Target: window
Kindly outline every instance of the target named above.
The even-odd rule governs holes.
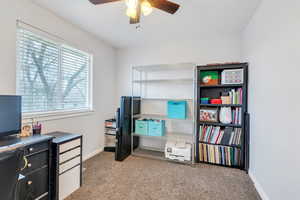
[[[17,68],[17,93],[22,96],[22,109],[23,113],[33,113],[59,111],[88,110],[91,108],[90,101],[90,78],[91,56],[88,54],[76,49],[70,47],[61,43],[52,41],[44,37],[27,30],[19,27],[18,29],[17,58],[18,65]]]

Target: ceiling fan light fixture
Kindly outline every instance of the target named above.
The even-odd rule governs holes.
[[[139,0],[125,0],[125,1],[127,7],[126,14],[128,17],[135,18],[137,17],[137,11]]]
[[[152,13],[153,9],[151,3],[150,5],[149,1],[145,0],[141,3],[141,10],[144,15],[145,16],[146,16]]]
[[[132,18],[136,18],[137,16],[137,10],[133,8],[127,8],[126,13],[127,16]]]
[[[140,0],[125,0],[125,2],[127,6],[127,8],[136,9],[137,9],[139,1]]]
[[[89,0],[92,4],[97,5],[104,4],[114,2],[122,1],[127,7],[126,13],[130,18],[129,24],[136,24],[140,23],[141,15],[147,16],[148,15],[152,13],[154,8],[159,9],[167,13],[171,14],[175,14],[180,7],[180,5],[169,0]]]

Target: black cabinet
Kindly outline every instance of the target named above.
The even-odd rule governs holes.
[[[23,170],[22,173],[24,174],[28,174],[37,170],[48,166],[49,162],[49,154],[48,150],[37,154],[28,156],[26,157],[28,162],[26,166]],[[26,164],[25,162],[24,165]]]
[[[25,178],[20,181],[19,185],[20,189],[19,192],[20,196],[20,200],[32,200],[41,197],[50,197],[48,196],[49,188],[49,169],[48,167],[44,167],[26,175]],[[50,198],[46,198],[44,199],[48,199]]]
[[[51,149],[52,137],[40,135],[41,136],[34,136],[26,138],[20,138],[15,142],[21,143],[22,148],[24,151],[23,168],[20,173],[21,174],[19,179],[17,193],[18,191],[18,200],[33,200],[37,199],[50,200],[52,199],[50,191],[50,183]]]

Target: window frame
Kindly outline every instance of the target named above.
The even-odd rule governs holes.
[[[20,51],[19,46],[20,42],[19,31],[22,30],[28,31],[36,35],[49,42],[54,43],[58,46],[59,50],[59,66],[61,69],[62,57],[62,47],[68,48],[81,53],[87,56],[89,60],[87,81],[88,83],[87,90],[87,100],[88,106],[87,108],[69,109],[55,110],[51,111],[31,112],[22,112],[23,119],[43,118],[60,117],[74,117],[82,115],[90,114],[94,112],[93,97],[93,70],[94,66],[93,59],[93,54],[75,46],[57,36],[51,34],[38,28],[25,24],[18,22],[16,29],[16,64],[16,94],[18,94],[19,81],[19,77],[18,72],[19,74],[21,69],[20,58]]]

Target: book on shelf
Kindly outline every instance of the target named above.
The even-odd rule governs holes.
[[[241,88],[237,88],[239,89],[232,89],[229,91],[230,103],[231,104],[242,104],[243,102],[243,89]]]
[[[199,159],[201,162],[205,162],[222,165],[231,166],[240,166],[241,160],[241,150],[237,148],[231,147],[220,146],[216,146],[208,144],[201,144],[200,142],[199,147]]]
[[[242,108],[238,107],[240,108],[235,108],[231,111],[232,117],[232,124],[234,124],[241,125],[242,121]]]
[[[199,133],[199,141],[202,142],[213,144],[224,145],[233,146],[237,146],[241,145],[241,139],[242,129],[240,128],[226,127],[225,129],[221,129],[221,127],[219,126],[212,126],[202,125],[204,126],[200,126]]]

